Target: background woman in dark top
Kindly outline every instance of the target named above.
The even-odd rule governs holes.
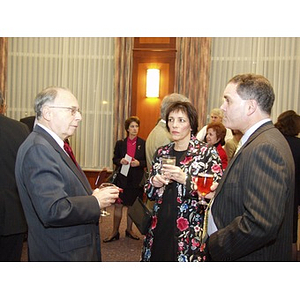
[[[296,112],[292,110],[288,110],[279,115],[277,122],[275,125],[285,137],[291,149],[295,164],[295,187],[294,204],[293,227],[293,260],[297,261],[297,251],[296,247],[297,239],[298,215],[298,207],[300,204],[300,140],[297,136],[300,132],[300,116]]]
[[[194,182],[199,172],[212,171],[216,180],[218,180],[222,174],[221,162],[215,148],[206,146],[207,144],[196,139],[195,135],[198,127],[198,115],[196,110],[190,102],[179,102],[172,103],[167,111],[166,116],[167,127],[172,137],[173,141],[167,145],[160,147],[156,152],[153,159],[151,173],[145,187],[146,193],[149,199],[155,202],[153,209],[153,214],[152,223],[147,234],[146,234],[142,251],[142,261],[200,261],[205,260],[204,249],[205,246],[200,243],[203,223],[204,211],[204,207],[198,203],[199,199]],[[163,155],[169,155],[176,156],[176,166],[168,165],[162,168],[161,159]]]
[[[135,116],[130,116],[125,122],[125,129],[127,133],[127,137],[123,140],[118,140],[115,145],[113,162],[120,171],[121,167],[130,163],[129,173],[125,176],[119,172],[116,179],[115,184],[119,187],[123,189],[123,191],[120,195],[121,202],[115,203],[114,207],[113,230],[111,236],[103,240],[103,242],[110,242],[114,240],[118,240],[120,235],[119,228],[122,216],[122,212],[123,206],[131,206],[135,200],[137,196],[143,197],[143,189],[140,185],[146,165],[145,146],[145,140],[138,137],[140,122],[139,118]],[[132,219],[127,215],[127,228],[125,232],[126,236],[136,240],[140,239],[132,232]],[[124,158],[126,154],[133,158],[130,162]]]

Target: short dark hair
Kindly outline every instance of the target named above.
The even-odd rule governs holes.
[[[172,103],[179,101],[184,101],[182,102],[189,101],[190,101],[187,97],[181,94],[176,93],[172,93],[164,97],[161,103],[161,118],[164,119],[166,114],[166,111],[169,105]]]
[[[129,127],[132,122],[136,122],[140,127],[140,119],[136,116],[131,116],[125,120],[125,124],[124,125],[126,132],[128,131]]]
[[[279,115],[276,124],[275,122],[275,127],[278,128],[281,133],[288,136],[296,136],[299,134],[300,130],[300,117],[295,111],[291,110],[287,110]]]
[[[166,118],[165,118],[168,131],[170,131],[168,124],[168,122],[169,114],[174,111],[181,111],[187,114],[190,124],[192,130],[192,134],[195,135],[198,131],[198,115],[196,110],[194,106],[189,102],[178,101],[173,103],[168,107],[168,108],[166,112]]]
[[[255,99],[262,110],[267,113],[271,115],[271,110],[275,100],[275,96],[273,88],[271,84],[268,79],[261,75],[253,74],[241,74],[237,75],[230,79],[228,83],[232,83],[237,84],[236,90],[239,96],[244,100]]]
[[[207,132],[209,128],[213,129],[216,133],[217,139],[220,139],[220,142],[222,146],[225,145],[226,128],[225,127],[222,123],[218,122],[216,123],[212,122],[207,125]]]

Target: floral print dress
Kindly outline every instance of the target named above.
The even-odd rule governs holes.
[[[148,199],[155,201],[153,212],[152,222],[148,232],[145,236],[142,252],[141,261],[203,261],[206,259],[204,250],[205,246],[200,244],[204,218],[204,207],[198,203],[198,195],[194,185],[194,181],[198,174],[202,172],[209,171],[214,174],[214,180],[217,181],[222,177],[222,164],[216,149],[198,140],[192,135],[187,150],[178,162],[178,164],[187,175],[186,185],[176,182],[160,188],[155,188],[151,183],[151,178],[161,171],[161,157],[164,155],[175,155],[174,142],[162,147],[157,150],[152,163],[152,169],[149,178],[145,185],[145,189]],[[161,257],[161,260],[156,258]]]

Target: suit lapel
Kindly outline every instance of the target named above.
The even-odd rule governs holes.
[[[221,190],[223,185],[226,180],[227,174],[229,174],[231,168],[234,164],[236,159],[240,156],[244,149],[248,147],[255,138],[265,131],[270,129],[274,127],[275,126],[271,123],[273,122],[267,122],[260,127],[250,136],[246,142],[239,150],[234,156],[227,167],[224,173],[216,191],[214,198],[216,198],[219,193]]]
[[[39,126],[35,126],[34,131],[42,135],[49,143],[60,155],[62,159],[68,166],[71,170],[78,178],[81,182],[88,193],[90,193],[91,188],[89,183],[81,168],[79,170],[71,159],[51,136],[51,135],[42,128]]]

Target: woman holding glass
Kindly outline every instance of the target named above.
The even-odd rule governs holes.
[[[151,172],[145,186],[145,191],[149,199],[155,202],[153,209],[153,214],[152,223],[145,237],[142,252],[142,261],[201,261],[205,260],[205,255],[204,251],[205,245],[201,245],[201,236],[204,218],[204,211],[206,206],[200,204],[196,184],[198,174],[205,172],[213,174],[215,182],[219,180],[222,174],[222,168],[220,159],[215,148],[207,146],[204,142],[201,142],[195,138],[198,127],[198,115],[196,110],[191,103],[178,101],[170,105],[166,114],[166,120],[167,128],[172,137],[173,141],[167,145],[158,148],[153,159]],[[176,165],[166,164],[162,164],[162,158],[167,155],[176,156]]]

